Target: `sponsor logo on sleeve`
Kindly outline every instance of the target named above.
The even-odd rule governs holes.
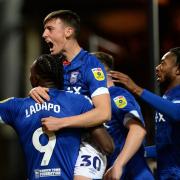
[[[103,81],[105,78],[104,74],[101,68],[93,68],[92,71],[94,76],[96,80],[101,81]]]
[[[127,106],[127,101],[125,97],[123,96],[118,96],[113,99],[115,103],[118,108],[123,108]]]

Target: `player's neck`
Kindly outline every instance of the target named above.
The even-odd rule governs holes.
[[[66,58],[70,63],[74,58],[81,50],[81,48],[76,40],[73,40],[69,41],[66,45],[66,47],[63,53],[66,57]]]
[[[57,88],[56,84],[53,82],[43,82],[38,86],[49,88]]]

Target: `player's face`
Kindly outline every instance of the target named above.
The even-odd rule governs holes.
[[[49,46],[51,54],[56,55],[64,51],[65,51],[65,45],[67,41],[67,39],[65,35],[66,31],[66,25],[59,19],[53,19],[51,20],[50,20],[45,24],[44,29],[43,35],[42,35],[46,42]]]
[[[177,72],[178,68],[176,64],[176,57],[172,54],[169,52],[167,53],[162,57],[161,62],[156,68],[156,72],[157,80],[160,84],[163,83],[171,83],[176,77]]]

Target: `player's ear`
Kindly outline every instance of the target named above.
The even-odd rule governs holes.
[[[65,32],[65,36],[67,39],[71,37],[74,31],[74,29],[72,27],[68,26],[67,28],[66,26]]]
[[[39,86],[40,84],[40,79],[39,75],[35,75],[31,77],[31,84],[33,88]]]

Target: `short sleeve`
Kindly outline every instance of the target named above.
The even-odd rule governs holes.
[[[124,125],[130,120],[133,118],[134,118],[138,119],[144,126],[144,121],[141,111],[140,107],[132,95],[128,93],[124,92],[123,93],[119,93],[119,96],[117,92],[117,94],[113,99],[114,102],[118,110],[118,113],[121,114],[123,113],[124,114],[124,118],[123,123]]]
[[[104,67],[99,61],[96,57],[92,56],[90,56],[88,62],[87,67],[85,72],[87,76],[87,80],[91,96],[92,97],[96,96],[97,95],[105,94],[109,93],[108,89],[107,88],[107,84],[106,73]]]

